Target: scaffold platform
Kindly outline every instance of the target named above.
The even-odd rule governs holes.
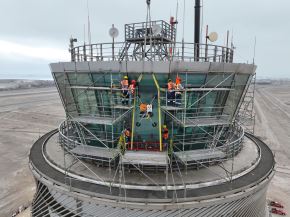
[[[218,160],[222,159],[226,157],[226,154],[223,152],[219,150],[201,149],[199,150],[184,151],[178,152],[174,152],[174,154],[180,161],[186,165],[192,163],[196,164],[196,162],[200,162],[206,160],[206,161],[215,159]]]
[[[167,152],[157,152],[139,151],[126,151],[122,160],[122,163],[125,165],[138,165],[151,166],[166,167],[167,163]]]
[[[119,154],[118,150],[114,149],[103,148],[90,146],[85,146],[77,146],[71,150],[71,153],[75,155],[80,156],[83,158],[95,159],[109,162],[117,158]]]

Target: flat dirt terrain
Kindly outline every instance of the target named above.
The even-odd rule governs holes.
[[[255,134],[263,139],[270,147],[275,154],[276,166],[276,173],[270,185],[268,193],[268,198],[277,201],[282,202],[288,214],[290,214],[290,82],[286,83],[276,83],[269,85],[257,85],[256,90],[255,103],[256,117]]]
[[[50,88],[42,88],[4,91],[0,91],[0,217],[11,216],[11,213],[21,206],[26,204],[32,200],[35,189],[35,185],[34,180],[28,166],[28,159],[29,151],[34,141],[38,139],[41,135],[50,130],[57,128],[59,124],[64,117],[64,111],[58,94],[55,87]]]
[[[34,141],[48,131],[57,128],[60,123],[64,118],[64,111],[56,89],[52,87],[50,88],[39,88],[19,90],[0,91],[0,217],[8,216],[21,205],[25,205],[32,200],[35,189],[34,180],[28,166],[28,159],[29,151]],[[256,119],[256,135],[260,136],[272,149],[276,155],[277,167],[277,171],[269,189],[268,198],[282,202],[286,207],[287,212],[290,213],[290,82],[289,84],[257,85],[255,110],[257,114]],[[29,209],[21,215],[29,214]]]

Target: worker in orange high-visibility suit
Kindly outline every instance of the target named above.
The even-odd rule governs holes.
[[[134,97],[135,96],[136,82],[135,80],[132,80],[130,85],[129,86],[128,90],[129,92],[129,100],[130,104],[132,104],[132,100]]]
[[[121,81],[122,97],[122,104],[128,104],[129,92],[128,94],[129,85],[128,76],[124,76],[122,81]]]
[[[168,79],[167,88],[167,103],[170,105],[174,105],[175,99],[175,83],[173,83],[171,79]]]
[[[163,125],[162,131],[162,135],[163,145],[164,149],[166,150],[168,146],[169,135],[169,131],[166,125]]]
[[[142,103],[139,105],[140,113],[140,117],[144,118],[146,116],[147,112],[147,104],[146,103]]]
[[[178,76],[176,77],[175,90],[175,104],[178,106],[182,105],[181,104],[182,97],[182,93],[184,89],[181,83],[182,81],[182,79]]]

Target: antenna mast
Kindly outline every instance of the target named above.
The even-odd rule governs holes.
[[[194,35],[195,51],[195,60],[198,61],[199,61],[200,51],[199,45],[200,41],[200,21],[201,13],[200,15],[201,1],[199,0],[195,0],[195,30]]]
[[[89,0],[87,0],[87,6],[88,20],[88,42],[90,46],[91,44],[91,35],[90,20],[89,5]]]

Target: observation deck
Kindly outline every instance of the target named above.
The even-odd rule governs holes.
[[[151,59],[155,61],[174,61],[197,62],[208,62],[229,63],[233,63],[234,53],[234,49],[222,46],[210,44],[198,44],[187,42],[167,42],[166,45],[167,48],[161,56],[159,51],[154,51],[145,57],[142,57],[142,52],[136,52],[133,46],[126,47],[126,42],[116,42],[114,43],[98,43],[94,44],[77,46],[71,49],[71,60],[74,62],[99,61],[140,61],[144,59],[146,61],[151,61]],[[200,56],[198,57],[196,56],[194,50],[198,46],[200,50]],[[175,51],[170,54],[170,47]],[[147,58],[152,55],[153,58]]]
[[[87,44],[80,46],[74,46],[75,39],[71,39],[70,49],[72,62],[101,61],[173,61],[196,62],[208,62],[231,63],[233,62],[234,54],[233,48],[209,44],[181,42],[176,41],[176,31],[175,26],[168,23],[162,20],[146,22],[127,24],[125,26],[125,42],[117,42],[107,43]]]

